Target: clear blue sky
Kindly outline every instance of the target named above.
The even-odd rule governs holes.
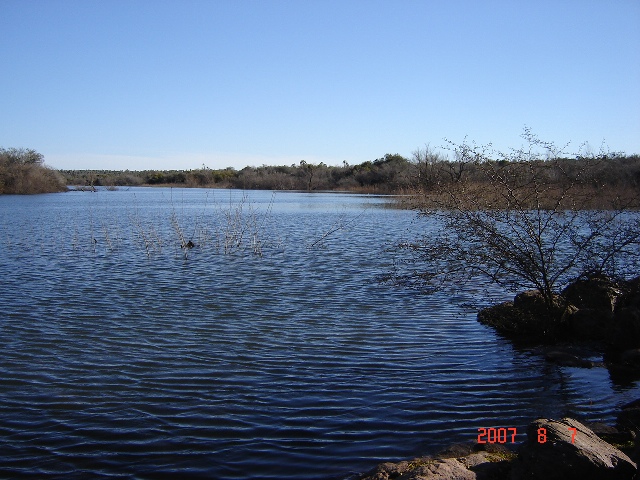
[[[148,0],[0,0],[0,146],[33,148],[45,155],[46,163],[56,168],[175,169],[297,163],[301,160],[331,164],[358,163],[395,152],[405,156],[428,143],[437,149],[446,138],[458,143],[467,139],[503,150],[521,145],[525,125],[543,139],[577,147],[587,141],[596,152],[604,141],[611,150],[640,154],[640,0],[433,0],[429,1],[289,0],[152,1]]]

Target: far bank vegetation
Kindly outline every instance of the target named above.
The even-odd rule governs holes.
[[[344,162],[339,166],[302,162],[292,165],[248,167],[237,170],[231,167],[220,169],[170,170],[120,171],[98,170],[60,170],[68,185],[113,187],[122,186],[165,186],[278,190],[319,191],[344,191],[386,194],[420,194],[420,198],[430,194],[442,194],[443,185],[462,185],[474,195],[491,195],[491,188],[487,176],[487,168],[492,168],[512,176],[521,176],[535,171],[544,175],[548,185],[561,191],[569,180],[583,174],[588,162],[590,179],[580,179],[580,188],[585,197],[602,199],[603,192],[612,197],[621,196],[624,192],[640,190],[640,155],[629,155],[618,153],[550,158],[492,158],[487,154],[473,156],[470,152],[452,151],[450,156],[426,147],[415,151],[410,159],[397,154],[387,154],[380,158],[354,165]]]
[[[352,166],[346,162],[339,166],[328,166],[323,163],[315,164],[301,160],[298,164],[274,166],[245,167],[239,170],[230,167],[222,169],[212,169],[205,166],[194,170],[175,170],[161,171],[157,170],[131,171],[61,170],[68,184],[80,186],[136,186],[140,185],[221,188],[272,190],[323,191],[331,190],[340,191],[357,191],[367,193],[406,193],[412,186],[417,170],[413,162],[397,154],[388,154],[381,158]]]
[[[417,149],[409,159],[398,154],[387,154],[377,159],[353,165],[345,161],[340,165],[315,164],[301,160],[298,164],[276,166],[270,165],[248,166],[238,170],[232,167],[214,169],[205,167],[189,170],[55,170],[44,165],[43,155],[30,149],[0,149],[0,193],[41,193],[65,190],[65,185],[83,187],[158,186],[310,191],[343,191],[384,194],[399,194],[422,201],[427,197],[434,199],[443,192],[446,185],[465,186],[465,191],[474,196],[488,196],[493,192],[487,176],[487,167],[511,176],[524,176],[526,172],[544,175],[548,187],[562,191],[569,180],[582,175],[588,162],[590,179],[580,178],[581,197],[602,200],[604,193],[612,199],[640,189],[640,154],[629,155],[617,152],[595,155],[565,155],[561,154],[547,157],[496,155],[485,151],[479,152],[476,146],[465,144],[465,150],[451,143],[449,150]],[[594,205],[590,207],[601,208],[607,205]]]

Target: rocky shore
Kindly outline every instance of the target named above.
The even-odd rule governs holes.
[[[356,480],[384,480],[399,479],[422,480],[572,480],[601,479],[640,480],[640,399],[621,407],[615,426],[584,423],[572,418],[534,420],[527,426],[527,440],[518,445],[496,442],[454,445],[437,454],[394,463],[382,463]],[[514,300],[484,309],[478,314],[478,320],[514,342],[532,347],[548,361],[561,365],[581,368],[606,367],[612,379],[623,377],[626,383],[640,380],[640,277],[625,281],[616,281],[601,275],[586,275],[571,284],[549,302],[538,291],[528,291],[516,295]],[[601,356],[601,360],[593,361],[594,353]]]
[[[514,300],[486,308],[479,312],[478,319],[481,323],[493,327],[498,333],[515,342],[544,346],[543,354],[547,360],[564,365],[584,367],[596,366],[586,361],[577,353],[582,345],[588,345],[603,355],[602,362],[613,374],[629,375],[633,380],[640,379],[640,277],[625,281],[615,281],[599,274],[580,278],[565,288],[562,293],[554,296],[550,305],[538,291],[526,291],[515,296]]]
[[[461,444],[452,446],[433,456],[426,456],[396,463],[382,463],[356,480],[388,480],[397,479],[420,480],[578,480],[593,479],[616,480],[632,480],[640,478],[637,467],[640,460],[640,443],[636,440],[640,430],[640,399],[624,407],[618,419],[618,425],[614,427],[598,424],[586,425],[572,418],[534,420],[527,428],[527,440],[512,450],[501,443],[471,444]]]

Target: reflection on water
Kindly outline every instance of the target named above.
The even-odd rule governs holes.
[[[133,188],[127,190],[0,198],[0,344],[0,476],[19,478],[164,478],[176,475],[193,478],[337,478],[368,469],[381,460],[409,456],[454,442],[474,440],[481,426],[523,427],[534,417],[574,413],[595,420],[612,421],[615,407],[638,396],[638,387],[612,388],[605,369],[582,370],[549,366],[536,355],[514,349],[444,294],[429,297],[375,282],[394,260],[388,244],[409,239],[422,227],[411,212],[383,208],[386,198],[358,195],[257,192]],[[242,235],[240,247],[224,255],[224,241]],[[193,239],[196,248],[181,249],[181,237]]]

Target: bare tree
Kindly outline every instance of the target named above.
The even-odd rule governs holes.
[[[439,181],[420,193],[420,214],[431,220],[429,232],[416,241],[400,244],[400,250],[410,254],[403,267],[398,269],[393,277],[397,282],[407,282],[426,291],[458,287],[469,282],[491,281],[513,291],[533,288],[539,291],[548,307],[552,307],[557,290],[584,272],[622,275],[638,268],[640,247],[640,216],[633,210],[638,208],[637,196],[631,192],[615,192],[597,187],[596,167],[608,157],[604,154],[574,155],[574,165],[567,169],[567,153],[552,143],[541,141],[526,128],[523,135],[526,145],[507,154],[491,152],[498,160],[491,159],[488,148],[465,144],[452,144],[459,167],[448,177],[438,176]],[[473,181],[466,181],[462,173],[468,169],[473,170]]]
[[[427,143],[423,149],[417,148],[412,154],[412,161],[417,167],[416,183],[419,188],[426,189],[432,188],[440,182],[440,178],[442,171],[442,165],[447,164],[447,157],[436,151]]]
[[[18,148],[7,148],[9,149],[0,148],[0,158],[9,164],[26,165],[42,165],[44,161],[44,156],[38,152],[32,149]]]

